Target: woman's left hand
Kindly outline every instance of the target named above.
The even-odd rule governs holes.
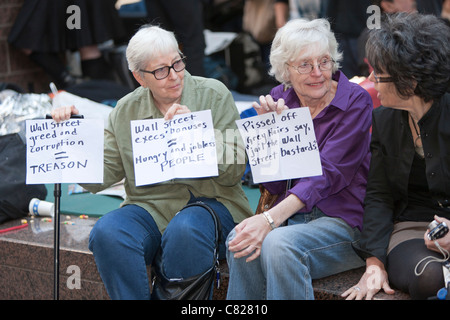
[[[164,119],[167,120],[171,120],[175,115],[180,114],[190,113],[191,112],[189,108],[187,106],[178,104],[173,104],[168,110],[164,116]]]
[[[271,229],[266,219],[263,214],[259,214],[246,219],[235,227],[236,235],[229,243],[228,246],[230,251],[235,253],[233,257],[238,258],[248,256],[245,262],[249,262],[257,258],[261,252],[261,247],[264,239],[271,230]]]

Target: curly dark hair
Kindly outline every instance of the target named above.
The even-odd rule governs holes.
[[[428,102],[437,100],[449,90],[450,86],[450,27],[443,20],[432,15],[399,13],[384,16],[380,28],[371,30],[366,46],[368,60],[376,73],[386,73],[393,78],[393,82],[400,96],[409,97],[416,95]]]

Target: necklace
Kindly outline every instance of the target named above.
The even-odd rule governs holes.
[[[414,145],[416,153],[423,158],[424,157],[424,153],[423,146],[418,146],[417,142],[418,142],[419,139],[421,139],[421,135],[419,132],[415,122],[410,113],[410,117],[413,124],[413,126],[417,135],[416,139],[414,141]]]

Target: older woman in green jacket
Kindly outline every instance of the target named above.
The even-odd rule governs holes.
[[[89,191],[97,192],[123,179],[127,196],[120,209],[108,213],[98,221],[91,232],[89,248],[93,251],[97,266],[108,293],[112,299],[151,299],[146,265],[152,264],[156,255],[160,253],[164,272],[168,278],[188,278],[202,273],[212,267],[215,241],[213,220],[205,209],[196,207],[183,209],[188,203],[201,200],[212,208],[219,216],[222,226],[220,252],[224,258],[225,250],[223,242],[234,225],[252,214],[246,197],[241,185],[241,178],[245,169],[245,156],[234,141],[241,142],[234,121],[240,118],[230,91],[220,81],[192,76],[185,69],[185,60],[172,33],[155,26],[144,26],[131,39],[127,49],[127,58],[130,70],[141,86],[120,100],[110,114],[105,131],[104,158],[104,183],[100,185],[84,185]],[[144,186],[136,186],[130,121],[141,119],[171,118],[176,114],[207,110],[211,110],[218,155],[218,176],[192,179],[176,179]],[[74,107],[64,107],[53,112],[53,118],[57,121],[68,119],[69,115],[79,113]]]

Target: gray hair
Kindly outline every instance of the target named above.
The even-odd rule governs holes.
[[[126,56],[129,70],[133,72],[137,72],[141,69],[145,69],[149,61],[161,54],[167,54],[176,51],[180,52],[179,50],[178,43],[173,32],[167,31],[157,26],[147,24],[142,26],[130,40],[126,50]]]
[[[330,23],[325,19],[317,19],[310,21],[302,19],[293,19],[286,23],[283,27],[278,30],[273,41],[270,56],[271,69],[270,74],[287,87],[291,86],[289,79],[289,69],[286,63],[291,63],[296,60],[322,54],[329,54],[335,62],[332,72],[334,73],[339,69],[342,58],[342,54],[338,49],[338,44],[334,34],[331,30]]]

